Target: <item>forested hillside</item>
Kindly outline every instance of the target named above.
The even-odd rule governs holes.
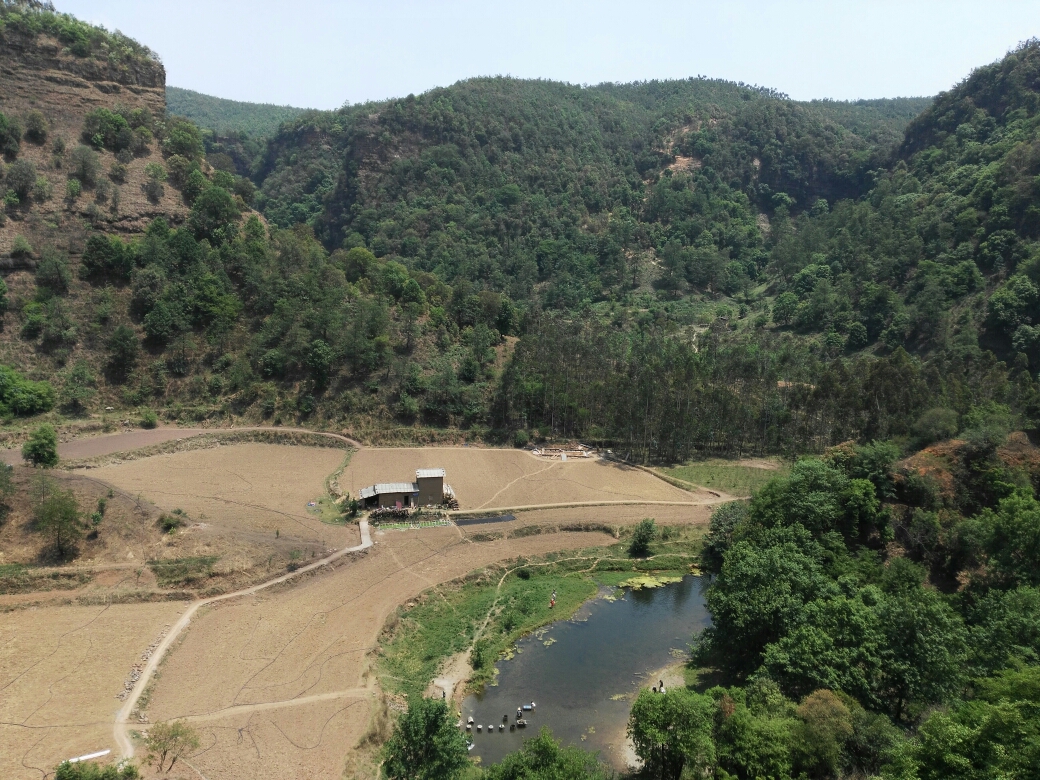
[[[1036,117],[1038,45],[1033,41],[936,99],[798,103],[772,90],[708,79],[584,87],[487,77],[397,100],[297,116],[265,143],[242,133],[216,133],[180,119],[134,116],[116,104],[61,141],[88,170],[68,169],[69,151],[40,156],[19,110],[8,119],[7,231],[22,236],[9,285],[5,361],[32,379],[53,379],[66,414],[108,405],[157,407],[170,417],[239,416],[345,427],[374,436],[421,438],[438,428],[496,441],[570,436],[602,442],[641,460],[678,460],[708,452],[817,452],[846,439],[920,438],[933,409],[954,410],[953,433],[974,409],[1001,404],[1027,429],[1040,417],[1037,383]],[[116,222],[104,213],[122,166],[149,171],[135,187],[156,197],[151,227],[108,239]],[[36,232],[34,214],[55,204],[20,181],[23,155],[55,170],[94,199],[66,198],[66,228]],[[30,26],[61,15],[5,4],[8,27]],[[113,357],[117,328],[133,360]],[[91,153],[112,170],[98,177]]]
[[[166,90],[167,110],[172,114],[188,118],[200,127],[222,135],[233,133],[245,134],[251,137],[266,137],[274,134],[281,124],[303,114],[307,109],[239,101],[214,97],[190,90],[167,85]]]

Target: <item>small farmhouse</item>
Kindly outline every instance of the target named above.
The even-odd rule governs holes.
[[[415,482],[403,482],[379,483],[362,489],[359,493],[359,497],[365,508],[386,507],[405,508],[423,506],[440,506],[446,498],[454,496],[450,487],[443,484],[446,473],[443,468],[417,469]]]

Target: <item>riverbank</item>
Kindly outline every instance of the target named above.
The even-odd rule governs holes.
[[[683,576],[695,571],[705,532],[704,527],[668,528],[668,538],[655,541],[647,557],[629,558],[627,537],[610,547],[570,551],[532,559],[517,559],[476,571],[463,578],[432,588],[390,614],[380,637],[378,670],[383,690],[403,703],[414,696],[442,693],[458,702],[465,694],[480,689],[494,680],[496,661],[512,657],[516,643],[546,625],[572,617],[602,586],[615,586],[637,575]],[[550,605],[555,592],[555,606]]]

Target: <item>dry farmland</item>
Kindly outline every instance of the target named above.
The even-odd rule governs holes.
[[[496,525],[493,534],[450,526],[411,531],[373,531],[374,547],[272,588],[202,607],[173,645],[141,706],[150,722],[186,717],[200,730],[204,744],[189,762],[210,780],[262,777],[340,778],[356,757],[381,700],[372,655],[385,622],[399,605],[431,587],[504,560],[613,544],[614,537],[602,531],[576,529],[630,525],[649,515],[663,524],[704,524],[721,495],[678,489],[642,470],[595,459],[544,460],[522,451],[472,448],[360,449],[339,478],[340,487],[354,494],[365,485],[383,481],[412,481],[416,467],[444,467],[464,510],[529,506],[513,522]],[[224,592],[286,571],[278,556],[289,548],[304,550],[307,559],[360,543],[358,528],[324,524],[306,505],[324,495],[324,480],[343,465],[344,449],[241,442],[116,461],[68,476],[94,491],[110,484],[127,504],[125,520],[111,519],[112,560],[213,556]],[[185,601],[87,606],[103,590],[125,600],[133,595],[122,582],[133,572],[135,587],[146,585],[136,564],[124,562],[95,573],[91,589],[67,593],[81,605],[60,605],[64,594],[0,594],[0,638],[0,778],[38,778],[62,759],[116,746],[112,736],[117,698],[133,666],[187,606]],[[188,524],[169,535],[155,534],[155,515],[180,509]],[[113,438],[84,448],[113,453],[122,441]],[[137,547],[128,548],[135,522],[143,525]],[[154,579],[141,594],[155,598]],[[27,598],[42,598],[38,607],[26,608]],[[541,526],[539,534],[522,531],[527,525]]]
[[[181,508],[196,524],[194,530],[196,542],[194,549],[181,549],[177,555],[209,555],[210,534],[221,533],[245,542],[268,543],[274,541],[276,532],[281,543],[297,543],[304,549],[311,551],[357,545],[360,540],[356,526],[331,526],[307,511],[307,504],[323,495],[325,478],[340,466],[346,454],[343,449],[247,443],[184,451],[128,461],[89,470],[90,477],[108,482],[133,495],[140,495],[168,512]]]
[[[453,487],[462,509],[484,509],[555,504],[610,502],[652,502],[709,503],[713,497],[706,492],[692,493],[673,486],[640,469],[595,458],[578,458],[565,461],[542,459],[520,450],[468,448],[366,448],[355,454],[339,481],[340,487],[354,495],[363,487],[379,482],[414,481],[416,468],[443,467],[446,471],[445,481]]]
[[[115,697],[123,690],[125,680],[148,647],[186,607],[183,601],[133,605],[61,606],[20,610],[0,615],[0,778],[41,778],[63,760],[112,747],[113,716],[120,703]]]
[[[414,531],[377,532],[375,546],[362,559],[342,566],[332,573],[307,579],[294,587],[216,606],[195,619],[181,644],[166,661],[147,710],[152,721],[188,716],[203,735],[203,749],[191,760],[209,780],[261,777],[340,778],[345,757],[366,733],[376,690],[369,675],[371,650],[388,615],[401,603],[438,583],[449,581],[487,564],[515,557],[614,543],[611,537],[602,533],[564,533],[478,543],[465,539],[455,527],[443,527]]]

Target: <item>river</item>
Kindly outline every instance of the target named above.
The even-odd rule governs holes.
[[[484,764],[494,763],[521,747],[523,739],[536,736],[542,726],[548,726],[558,740],[600,753],[600,759],[618,770],[624,770],[631,759],[625,730],[632,701],[640,688],[657,684],[659,671],[683,660],[693,635],[709,623],[698,577],[687,576],[680,582],[653,589],[627,590],[616,601],[603,597],[614,589],[604,589],[598,597],[584,604],[570,620],[561,621],[519,641],[515,658],[498,662],[497,684],[464,699],[462,713],[464,723],[471,716],[483,726],[482,731],[471,730],[472,756],[479,756]],[[529,725],[524,729],[499,731],[504,715],[514,724],[518,705],[536,703],[534,709],[524,713]],[[488,734],[488,725],[494,725],[493,733]]]

